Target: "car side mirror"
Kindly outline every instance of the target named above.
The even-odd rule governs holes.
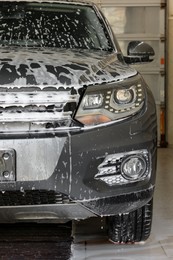
[[[128,56],[124,56],[126,63],[131,64],[141,63],[150,62],[154,60],[155,53],[153,48],[148,44],[144,42],[138,41],[132,41],[128,44],[127,51]]]

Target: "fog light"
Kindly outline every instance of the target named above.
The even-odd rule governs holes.
[[[141,178],[145,174],[147,167],[146,161],[143,157],[139,156],[131,156],[127,158],[123,161],[121,168],[123,177],[129,180],[136,180]]]
[[[3,177],[6,179],[10,179],[10,173],[8,171],[4,171],[3,173]]]

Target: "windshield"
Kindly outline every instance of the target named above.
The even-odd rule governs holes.
[[[93,49],[112,50],[112,45],[105,27],[91,6],[72,4],[42,3],[10,2],[0,2],[0,46],[15,46],[38,47],[76,48]]]

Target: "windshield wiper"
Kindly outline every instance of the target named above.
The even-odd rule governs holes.
[[[10,41],[0,41],[0,46],[14,46],[29,47],[42,47],[43,44],[42,44],[40,40],[38,41],[32,40],[34,41],[29,40],[31,41],[17,40],[12,41],[14,40]]]

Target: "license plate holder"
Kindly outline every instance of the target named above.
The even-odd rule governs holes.
[[[2,149],[4,150],[0,150],[0,182],[3,182],[16,181],[16,153],[14,149]]]

